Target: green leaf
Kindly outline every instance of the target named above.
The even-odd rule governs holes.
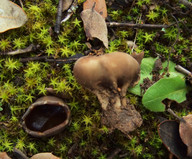
[[[142,100],[143,105],[148,109],[155,112],[161,112],[165,111],[165,106],[162,102],[163,100],[167,98],[171,100],[173,100],[179,103],[180,103],[186,100],[187,87],[186,87],[185,83],[185,79],[180,77],[181,76],[174,76],[176,77],[166,78],[160,79],[159,81],[154,84],[149,88],[148,88],[143,97]]]
[[[152,75],[151,73],[153,69],[155,61],[157,60],[157,58],[153,58],[149,57],[150,58],[144,58],[142,61],[140,68],[141,68],[140,75],[140,80],[138,84],[134,87],[133,88],[129,88],[129,92],[133,93],[133,94],[141,96],[141,90],[140,85],[143,84],[143,80],[146,78],[150,78],[148,79],[152,80]],[[178,76],[182,78],[184,77],[184,75],[176,71],[175,68],[176,64],[171,61],[169,63],[169,78]],[[161,74],[166,71],[163,70],[167,67],[167,61],[162,64],[163,65],[163,69],[160,71],[160,75]],[[166,77],[165,75],[164,77]]]
[[[140,84],[142,84],[144,79],[148,77],[151,81],[152,77],[152,74],[151,73],[153,69],[154,64],[156,60],[157,59],[153,58],[149,57],[151,58],[144,58],[142,61],[140,68],[141,68],[140,75],[140,80],[138,84],[134,87],[133,88],[129,88],[129,92],[133,93],[133,94],[141,96],[141,91]]]

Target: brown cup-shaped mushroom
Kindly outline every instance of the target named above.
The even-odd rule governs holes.
[[[52,96],[46,96],[39,98],[36,102],[31,105],[25,113],[22,118],[22,125],[26,132],[31,135],[35,137],[46,137],[54,135],[62,131],[69,122],[70,115],[70,111],[68,107],[64,102],[62,99]]]
[[[129,86],[133,86],[138,82],[139,78],[140,68],[140,64],[145,53],[138,54],[134,53],[132,56],[122,52],[116,52],[112,53],[99,56],[88,56],[82,57],[76,61],[73,70],[74,75],[77,81],[83,86],[88,89],[92,92],[97,96],[103,110],[103,123],[112,129],[118,129],[127,134],[129,132],[140,126],[142,123],[142,119],[139,113],[135,110],[134,106],[130,105],[128,100],[126,98],[126,93]]]

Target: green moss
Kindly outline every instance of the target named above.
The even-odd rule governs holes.
[[[108,157],[112,151],[117,148],[121,148],[121,154],[127,154],[124,158],[166,158],[168,153],[165,149],[157,133],[157,127],[159,122],[156,118],[157,114],[147,111],[142,105],[139,97],[131,95],[127,92],[127,97],[141,114],[144,121],[142,126],[127,136],[118,131],[111,133],[109,129],[101,123],[102,110],[96,96],[81,87],[76,81],[72,73],[73,64],[60,64],[58,67],[55,63],[47,62],[31,62],[21,63],[19,59],[25,57],[32,57],[41,55],[58,58],[67,58],[89,49],[85,44],[87,39],[84,30],[82,21],[80,17],[80,13],[82,9],[82,3],[86,0],[78,0],[79,7],[74,15],[66,22],[62,24],[60,34],[57,36],[52,33],[57,11],[58,0],[48,0],[40,1],[24,0],[24,9],[28,17],[28,22],[20,28],[8,31],[0,34],[0,52],[3,53],[14,50],[25,48],[32,43],[39,46],[39,50],[27,54],[15,57],[0,56],[0,124],[4,123],[0,131],[0,151],[12,152],[14,147],[26,152],[29,157],[39,152],[53,152],[54,154],[63,158],[69,158],[68,153],[75,144],[76,148],[73,153],[75,158],[91,158],[104,159]],[[127,40],[135,41],[138,47],[133,50],[137,52],[145,51],[145,57],[160,55],[167,58],[171,52],[171,58],[180,57],[176,59],[182,65],[187,66],[187,59],[192,59],[192,40],[185,28],[191,29],[191,17],[187,16],[177,20],[184,21],[186,27],[179,23],[180,31],[176,25],[169,28],[161,30],[133,29],[125,27],[119,27],[109,28],[109,48],[105,52],[123,51],[129,53],[132,51],[127,45]],[[29,106],[37,99],[42,96],[47,95],[46,87],[51,87],[58,93],[64,93],[69,94],[69,98],[64,99],[71,110],[71,123],[62,133],[45,139],[36,139],[27,134],[22,128],[20,124],[22,116]],[[152,4],[150,0],[137,0],[134,5],[119,9],[108,7],[108,14],[112,21],[140,23],[166,24],[175,23],[171,15],[171,10],[165,6],[156,5],[154,9],[149,9]],[[177,111],[179,115],[186,115],[190,111],[185,109]],[[158,114],[168,118],[173,118],[168,114]],[[180,33],[177,41],[172,49],[172,45],[177,38],[179,31]],[[183,6],[179,7],[186,10]]]

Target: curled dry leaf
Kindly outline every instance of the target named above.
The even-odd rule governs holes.
[[[183,143],[179,134],[179,123],[175,121],[168,120],[164,120],[166,121],[161,122],[159,126],[158,131],[160,137],[163,143],[168,150],[178,158],[181,159],[188,159],[190,158],[186,156],[187,148],[185,144]]]
[[[92,40],[93,38],[97,38],[102,41],[105,47],[108,48],[108,40],[107,36],[108,32],[107,30],[107,26],[103,17],[97,12],[93,9],[87,9],[81,12],[81,17],[83,21],[84,25],[84,29],[86,33],[87,38]]]
[[[36,154],[29,159],[61,159],[59,157],[55,156],[51,153],[47,153],[49,152],[45,153],[40,153]]]
[[[185,116],[181,119],[179,127],[179,130],[180,136],[184,144],[188,146],[187,147],[188,151],[187,154],[191,159],[192,155],[192,114]]]
[[[95,11],[96,11],[104,18],[108,17],[107,16],[107,9],[105,0],[86,0],[83,4],[83,10],[90,9],[92,9],[94,5],[95,2],[95,9],[94,7]]]
[[[8,0],[1,0],[0,5],[0,33],[4,32],[8,30],[20,27],[25,24],[25,23],[27,20],[27,16],[23,10],[23,9],[19,7],[19,6],[14,3],[13,3]]]
[[[67,8],[68,10],[71,5],[73,1],[74,0],[63,0],[63,6],[62,10],[63,12],[67,10]]]

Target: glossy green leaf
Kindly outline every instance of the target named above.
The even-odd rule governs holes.
[[[140,75],[140,80],[138,84],[134,87],[133,88],[129,88],[129,92],[133,93],[133,94],[141,96],[141,90],[140,85],[143,84],[143,80],[146,78],[150,78],[148,79],[152,80],[152,72],[155,62],[157,59],[158,58],[154,58],[148,57],[150,58],[144,58],[142,61],[140,68],[141,68]],[[183,76],[184,78],[184,75],[176,71],[175,68],[176,64],[171,61],[169,63],[169,78],[178,76],[182,78]],[[160,75],[161,74],[165,72],[164,70],[167,66],[167,61],[162,64],[163,65],[163,69],[160,71]],[[163,77],[166,78],[166,76]]]
[[[165,78],[161,79],[150,87],[151,88],[148,88],[143,97],[142,100],[143,105],[148,109],[155,112],[161,112],[165,111],[165,106],[162,102],[163,100],[167,98],[171,100],[173,100],[179,103],[180,103],[186,100],[186,98],[187,88],[185,83],[185,79],[179,76],[174,76],[176,77]]]
[[[141,68],[140,75],[140,80],[138,84],[134,87],[133,88],[129,88],[129,92],[133,93],[133,94],[141,96],[141,93],[140,84],[142,84],[144,79],[148,77],[151,81],[152,77],[152,74],[151,73],[153,69],[154,64],[156,60],[157,59],[153,58],[149,57],[150,58],[144,58],[142,61],[140,68]]]

